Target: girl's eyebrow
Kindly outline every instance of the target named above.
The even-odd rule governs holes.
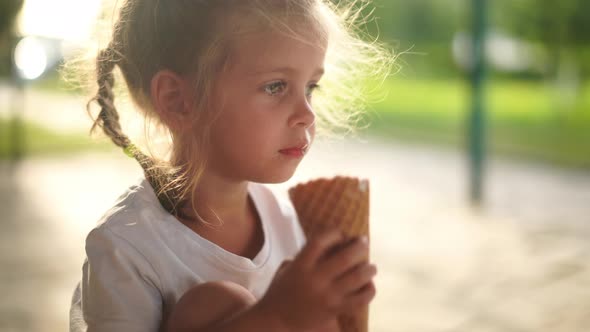
[[[248,73],[248,76],[255,76],[264,74],[275,73],[292,74],[296,74],[299,70],[292,67],[278,67],[280,68],[261,69],[255,70],[251,72]],[[323,67],[318,67],[315,71],[312,76],[319,76],[323,75],[325,71]]]

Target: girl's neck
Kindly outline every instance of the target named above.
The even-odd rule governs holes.
[[[195,218],[188,220],[178,219],[184,224],[198,234],[228,251],[247,258],[253,259],[261,249],[264,243],[264,236],[262,222],[252,199],[248,197],[248,181],[234,182],[215,176],[203,176],[197,191],[193,196],[197,210],[203,219],[214,226],[208,228]],[[220,225],[220,219],[224,224],[220,227],[214,227]],[[188,211],[192,211],[189,206]]]
[[[248,181],[237,181],[225,178],[216,174],[204,173],[200,180],[196,191],[191,195],[199,215],[209,223],[216,225],[220,224],[219,218],[223,221],[224,225],[234,222],[242,220],[247,217],[249,212],[248,199]],[[183,208],[191,215],[193,215],[190,205]]]

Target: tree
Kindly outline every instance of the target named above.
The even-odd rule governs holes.
[[[0,33],[4,34],[6,32],[11,28],[15,19],[23,4],[24,0],[4,0],[0,2]]]
[[[4,76],[10,73],[10,69],[11,61],[9,61],[12,50],[11,45],[11,41],[14,33],[13,28],[15,19],[22,7],[24,0],[2,0],[0,3],[0,76]]]
[[[505,29],[517,37],[541,44],[550,56],[550,67],[548,71],[551,75],[556,76],[564,66],[573,63],[579,70],[580,75],[590,74],[590,68],[584,67],[588,62],[588,45],[590,45],[590,1],[584,0],[499,0],[492,3],[493,12],[492,19],[495,25]]]
[[[413,42],[439,42],[443,40],[449,41],[459,26],[460,21],[456,18],[462,14],[464,1],[460,0],[373,0],[376,9],[374,15],[378,20],[379,30],[382,37],[387,40],[405,40]]]

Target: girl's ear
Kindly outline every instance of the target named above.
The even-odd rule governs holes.
[[[187,82],[183,77],[169,70],[160,70],[152,77],[150,90],[152,103],[161,120],[172,130],[177,132],[185,129],[186,125],[191,123],[189,118],[191,114],[190,103],[190,96]]]

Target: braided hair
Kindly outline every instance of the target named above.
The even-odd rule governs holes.
[[[135,145],[130,140],[122,131],[119,114],[114,104],[115,96],[113,92],[115,82],[113,70],[119,61],[118,54],[111,44],[108,47],[100,51],[97,57],[96,68],[96,72],[98,87],[98,93],[89,102],[87,106],[89,110],[91,102],[97,102],[100,106],[100,111],[91,128],[90,131],[94,132],[97,126],[102,128],[103,132],[111,139],[114,144],[122,148],[127,155],[137,160],[143,169],[146,178],[153,187],[157,195],[159,201],[163,208],[175,216],[187,217],[178,210],[178,201],[179,195],[174,189],[169,186],[167,190],[162,190],[168,184],[172,182],[170,175],[163,171],[162,168],[158,167],[154,159],[144,153]]]

